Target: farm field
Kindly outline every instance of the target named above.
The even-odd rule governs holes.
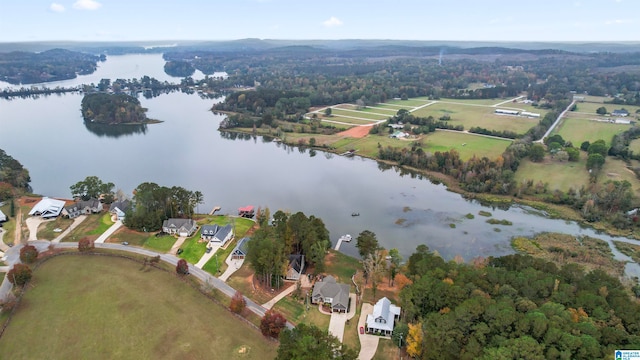
[[[265,339],[258,330],[237,319],[221,306],[208,300],[200,293],[187,284],[178,280],[171,274],[155,269],[140,271],[140,264],[118,258],[66,256],[50,260],[35,271],[33,280],[21,303],[15,316],[0,341],[0,358],[9,359],[45,358],[50,359],[107,359],[118,358],[149,359],[153,358],[176,359],[192,358],[259,359],[275,358],[277,345]]]
[[[586,102],[576,102],[577,108],[576,112],[593,114],[594,116],[598,116],[596,112],[597,109],[604,106],[607,110],[610,113],[617,109],[625,108],[630,114],[629,118],[634,118],[636,111],[640,109],[640,106],[624,105],[609,104]]]
[[[411,113],[416,116],[425,117],[432,116],[437,119],[444,115],[448,115],[452,118],[447,122],[453,125],[462,125],[466,130],[477,126],[492,130],[505,130],[523,134],[538,123],[540,119],[532,119],[516,116],[512,116],[498,115],[494,114],[495,108],[482,106],[473,106],[440,102]]]
[[[562,120],[558,127],[554,129],[553,134],[558,134],[562,136],[565,141],[570,141],[575,147],[579,147],[582,142],[587,141],[593,142],[599,139],[604,140],[609,146],[611,143],[612,137],[616,134],[627,130],[631,125],[615,124],[604,122],[590,121],[590,120],[567,117]]]
[[[528,160],[523,160],[520,165],[515,175],[515,180],[519,183],[530,179],[534,181],[534,184],[539,182],[548,183],[549,191],[557,190],[566,191],[570,188],[579,189],[582,185],[587,186],[589,182],[589,174],[586,168],[586,153],[582,152],[581,157],[579,162],[562,162],[546,160],[540,163],[535,163]],[[607,157],[605,164],[597,181],[602,184],[609,180],[615,180],[619,181],[626,180],[630,182],[636,195],[640,195],[640,183],[632,172],[628,169],[623,161],[615,159],[611,157]]]
[[[487,137],[452,131],[437,131],[426,136],[422,142],[424,151],[433,153],[437,151],[447,151],[454,149],[459,152],[461,159],[466,160],[471,158],[475,155],[477,157],[486,157],[493,160],[500,156],[509,145],[511,141],[507,139],[500,139]]]
[[[339,108],[333,108],[332,113],[333,117],[339,116],[352,117],[365,120],[377,121],[380,120],[386,120],[393,115],[386,114],[374,113],[370,111],[366,111],[353,109]]]

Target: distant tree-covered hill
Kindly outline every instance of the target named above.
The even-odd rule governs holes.
[[[71,79],[75,78],[79,74],[90,74],[94,72],[98,61],[105,59],[104,55],[99,56],[78,52],[61,49],[53,49],[38,53],[18,51],[6,53],[0,53],[0,80],[8,82],[12,84],[29,84]]]
[[[138,99],[134,97],[124,94],[91,93],[85,95],[82,100],[81,107],[82,114],[84,119],[93,123],[104,124],[114,124],[145,123],[150,121],[146,116],[147,109],[142,107]]]

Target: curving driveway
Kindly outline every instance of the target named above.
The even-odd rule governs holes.
[[[358,332],[361,348],[358,356],[358,360],[371,360],[376,353],[380,337],[375,335],[367,334],[360,334],[360,330]],[[363,303],[362,305],[360,317],[358,323],[358,329],[365,326],[366,320],[367,315],[373,313],[373,305],[367,303]]]

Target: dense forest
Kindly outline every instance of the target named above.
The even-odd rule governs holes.
[[[93,73],[96,69],[98,61],[103,61],[106,59],[104,55],[99,56],[62,49],[53,49],[38,53],[34,53],[19,51],[4,53],[0,53],[0,80],[16,85],[23,84],[29,84],[63,80],[72,79],[79,75],[89,74]]]
[[[527,256],[514,255],[498,258],[478,259],[471,265],[448,262],[430,252],[424,244],[408,260],[407,271],[414,284],[406,286],[401,293],[405,325],[397,326],[395,336],[404,331],[408,353],[418,359],[598,359],[613,355],[615,349],[640,349],[640,306],[620,282],[599,269],[587,272],[578,264],[569,264],[559,267],[553,263]]]
[[[137,98],[124,94],[90,93],[84,96],[81,103],[81,110],[84,120],[100,124],[113,124],[144,123],[150,121],[146,116],[147,109],[141,107],[139,100]]]
[[[187,77],[193,75],[196,69],[188,62],[184,61],[167,61],[164,66],[164,71],[169,75],[177,77]]]

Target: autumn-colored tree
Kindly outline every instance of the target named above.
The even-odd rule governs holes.
[[[275,338],[278,338],[281,330],[286,326],[286,320],[283,315],[271,309],[266,312],[264,316],[261,320],[260,327],[263,335],[268,336]]]
[[[406,286],[410,284],[412,284],[412,282],[407,276],[402,273],[399,273],[395,276],[394,281],[395,285],[401,290],[402,289]]]
[[[31,270],[28,265],[22,264],[15,264],[11,270],[7,274],[9,281],[13,284],[17,286],[23,286],[31,280],[32,274]]]
[[[423,349],[422,350],[423,334],[422,326],[421,322],[416,324],[408,324],[409,330],[406,341],[407,346],[406,347],[407,354],[412,357],[416,358],[421,356]]]
[[[86,238],[82,238],[78,243],[78,250],[81,252],[85,252],[90,251],[94,249],[94,243],[90,239],[85,237]]]
[[[246,301],[243,296],[238,290],[234,295],[231,300],[230,306],[229,306],[231,311],[237,314],[240,314],[245,309],[246,305]]]
[[[180,259],[177,264],[176,267],[176,272],[181,275],[184,275],[189,274],[189,269],[188,264],[185,259]]]
[[[37,258],[38,256],[38,252],[34,245],[26,245],[20,249],[20,258],[21,262],[29,264],[34,262]]]

